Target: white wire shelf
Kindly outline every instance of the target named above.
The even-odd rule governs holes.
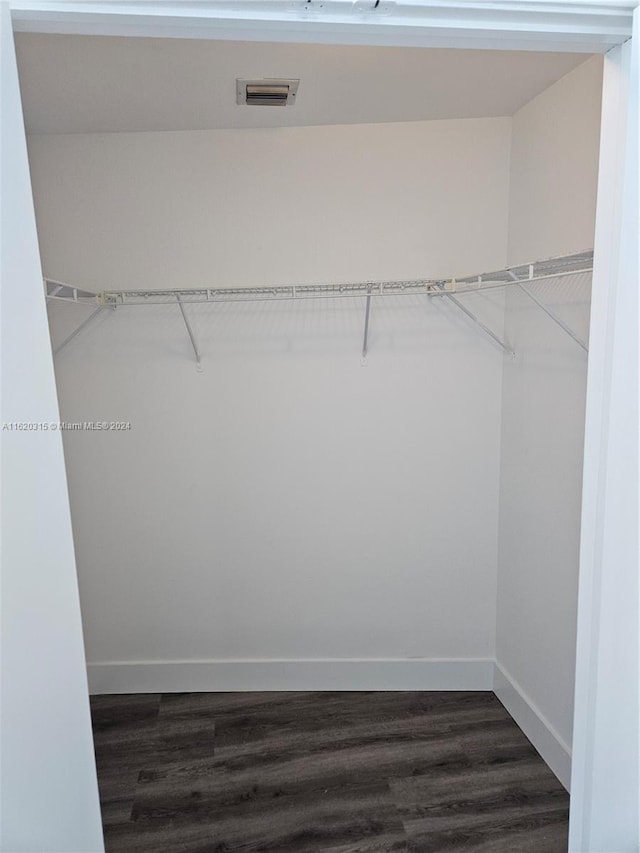
[[[96,293],[50,279],[45,279],[46,299],[108,307],[165,304],[174,304],[179,299],[183,303],[242,302],[351,297],[413,295],[445,296],[452,293],[456,295],[514,285],[518,280],[537,281],[559,277],[574,273],[591,271],[593,259],[592,251],[574,255],[462,278],[374,281],[356,283],[291,285],[270,287],[228,288],[106,290]]]
[[[366,361],[371,302],[372,298],[420,294],[449,299],[507,354],[516,355],[510,347],[458,299],[465,294],[482,292],[498,288],[519,287],[559,326],[586,352],[587,346],[552,309],[547,306],[529,289],[531,284],[577,274],[591,273],[593,265],[593,252],[589,251],[461,278],[357,282],[359,283],[287,285],[273,287],[109,290],[96,293],[68,284],[44,278],[46,300],[95,306],[94,312],[56,349],[56,353],[68,344],[103,309],[116,309],[124,307],[177,304],[180,309],[196,360],[197,368],[201,369],[200,353],[184,306],[189,304],[349,298],[362,297],[366,299],[362,361]]]

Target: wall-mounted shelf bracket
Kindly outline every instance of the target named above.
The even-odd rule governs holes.
[[[59,300],[68,304],[69,303],[92,305],[100,304],[99,296],[94,293],[63,283],[52,280],[45,279],[44,284],[45,296],[47,300]]]
[[[365,311],[364,334],[361,361],[361,366],[367,366],[368,341],[370,315],[372,296],[372,286],[370,285],[367,293]]]
[[[192,346],[196,361],[196,372],[203,372],[199,350],[190,324],[183,305],[180,295],[176,293],[176,299],[179,306],[186,329]]]
[[[540,300],[530,289],[528,282],[534,280],[534,267],[530,264],[529,269],[528,279],[522,279],[511,270],[507,271],[512,281],[517,283],[518,287],[552,320],[581,347],[584,351],[588,353],[588,346],[557,314]]]
[[[84,328],[88,326],[98,314],[105,310],[103,306],[99,306],[81,323],[79,325],[76,329],[53,350],[54,356],[61,352],[76,336],[80,334]]]
[[[431,294],[445,296],[463,312],[468,317],[489,337],[506,353],[512,357],[515,357],[515,353],[510,347],[456,297],[451,291],[456,284],[452,282],[453,287],[450,289],[446,289],[443,283],[439,294]]]

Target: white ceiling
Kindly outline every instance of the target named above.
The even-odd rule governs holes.
[[[588,57],[579,54],[270,43],[36,34],[17,33],[16,41],[27,132],[32,133],[69,133],[239,128],[364,123],[510,115]],[[235,100],[236,77],[292,77],[301,79],[296,106],[283,108],[237,106]]]

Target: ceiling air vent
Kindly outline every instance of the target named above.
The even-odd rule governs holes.
[[[238,79],[236,83],[237,103],[246,105],[283,106],[295,104],[296,96],[300,79],[264,79],[254,80]]]

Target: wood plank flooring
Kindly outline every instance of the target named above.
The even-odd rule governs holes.
[[[320,693],[230,693],[98,696],[91,699],[97,766],[107,853],[403,853],[563,853],[567,849],[568,795],[493,694],[488,692],[324,692]]]

